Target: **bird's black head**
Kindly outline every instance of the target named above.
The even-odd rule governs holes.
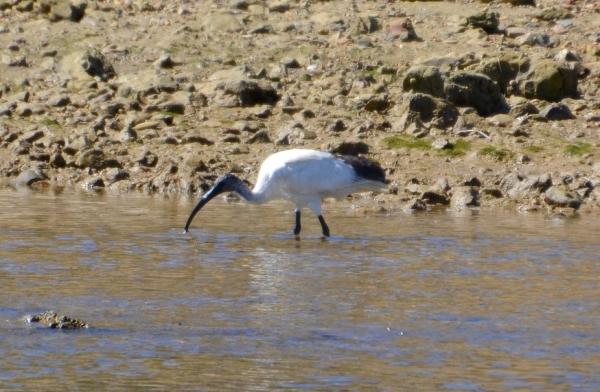
[[[190,224],[195,216],[201,208],[211,200],[220,194],[227,192],[234,192],[247,199],[247,197],[251,192],[241,179],[232,174],[224,174],[217,179],[210,190],[205,193],[190,215],[184,229],[184,233],[187,233]]]

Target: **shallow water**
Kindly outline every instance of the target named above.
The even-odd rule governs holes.
[[[549,218],[541,214],[472,211],[454,212],[442,209],[427,213],[366,216],[352,209],[351,201],[326,204],[324,214],[334,237],[322,241],[318,221],[308,212],[303,214],[303,234],[298,242],[291,235],[294,217],[291,205],[279,201],[261,207],[215,199],[196,216],[189,235],[180,234],[196,198],[47,190],[39,191],[0,188],[0,388],[39,389],[240,390],[452,390],[486,391],[543,390],[595,391],[600,389],[600,259],[599,222],[593,217]],[[93,328],[76,331],[50,330],[18,321],[23,316],[48,309],[87,321]]]

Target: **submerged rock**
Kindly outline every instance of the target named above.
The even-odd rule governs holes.
[[[24,322],[29,323],[42,323],[46,328],[59,329],[82,329],[91,327],[83,320],[75,319],[57,313],[51,310],[48,310],[40,314],[32,316],[28,315],[24,317]]]

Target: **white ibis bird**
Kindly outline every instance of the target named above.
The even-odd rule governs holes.
[[[365,158],[353,156],[340,156],[314,150],[297,149],[278,152],[268,157],[261,166],[255,187],[252,191],[241,179],[231,174],[226,174],[218,178],[211,189],[204,195],[191,213],[185,226],[184,233],[187,233],[193,218],[202,207],[219,194],[226,192],[233,192],[248,202],[258,204],[280,198],[293,201],[296,217],[294,234],[299,235],[301,228],[301,208],[308,207],[317,216],[322,228],[323,236],[330,237],[330,231],[322,215],[321,203],[324,198],[332,197],[340,200],[353,192],[370,191],[382,191],[387,189],[384,171],[380,166]]]

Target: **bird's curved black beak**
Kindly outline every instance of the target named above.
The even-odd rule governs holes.
[[[200,209],[211,200],[223,191],[218,187],[216,186],[211,189],[204,195],[191,213],[188,219],[184,229],[183,233],[186,234],[193,219]]]

